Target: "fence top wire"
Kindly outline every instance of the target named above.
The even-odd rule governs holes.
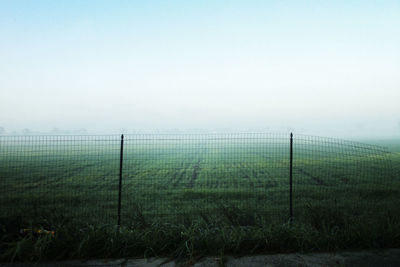
[[[146,133],[144,134],[140,133],[134,134],[124,134],[124,140],[179,140],[186,139],[193,140],[191,139],[200,140],[219,140],[250,139],[286,139],[288,135],[277,133],[202,133]],[[22,142],[41,141],[64,142],[81,140],[84,141],[106,141],[119,140],[122,135],[4,135],[0,136],[0,140],[11,142],[15,141]]]
[[[321,144],[328,145],[330,146],[334,144],[339,145],[344,145],[348,147],[363,149],[369,150],[373,150],[379,152],[389,153],[388,148],[384,146],[375,145],[361,142],[357,141],[352,141],[338,138],[309,135],[299,134],[294,134],[292,139],[307,142],[317,142]]]
[[[289,133],[254,132],[239,132],[213,133],[184,133],[167,133],[158,132],[154,133],[140,133],[124,134],[124,141],[160,141],[203,140],[215,141],[222,140],[270,140],[283,141],[289,139]],[[4,135],[0,136],[0,142],[9,143],[16,142],[23,143],[38,142],[42,141],[47,142],[68,142],[87,141],[104,142],[119,141],[121,137],[121,134],[117,134],[69,135],[52,135]],[[378,152],[389,153],[388,148],[383,146],[369,144],[361,142],[341,139],[337,138],[298,134],[293,134],[293,140],[296,141],[304,142],[304,144],[311,143],[326,146],[330,146],[334,145],[339,146],[343,146],[366,150],[371,150]]]

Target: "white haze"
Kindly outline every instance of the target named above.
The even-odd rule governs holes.
[[[181,9],[184,2],[167,6],[157,5],[148,8],[145,4],[136,6],[125,2],[103,6],[91,2],[80,11],[72,4],[65,8],[53,4],[41,6],[40,0],[36,9],[32,9],[33,2],[26,2],[23,7],[5,3],[0,22],[0,125],[5,133],[53,133],[60,129],[72,132],[103,133],[135,132],[141,130],[204,129],[212,131],[242,131],[295,132],[315,135],[365,138],[400,137],[400,7],[397,3],[359,6],[341,4],[329,6],[314,2],[311,9],[305,5],[253,4],[193,4]]]

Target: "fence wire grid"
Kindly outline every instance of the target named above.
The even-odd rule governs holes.
[[[123,141],[119,135],[85,136],[0,136],[0,217],[20,216],[34,220],[44,218],[50,220],[58,216],[96,223],[117,223],[118,216],[122,225],[129,225],[135,222],[157,219],[168,221],[221,216],[231,209],[249,216],[262,216],[272,221],[285,221],[290,216],[298,217],[305,216],[307,208],[311,205],[340,208],[353,214],[374,213],[398,202],[400,184],[390,153],[381,147],[343,140],[295,134],[292,140],[293,144],[291,151],[289,134],[253,133],[239,134],[139,134],[125,135]],[[292,151],[292,185],[290,185],[290,155]]]

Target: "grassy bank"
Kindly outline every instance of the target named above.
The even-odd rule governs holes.
[[[13,261],[32,262],[53,260],[76,259],[137,257],[164,256],[179,259],[185,262],[193,261],[205,255],[212,255],[221,256],[229,254],[241,255],[248,254],[301,251],[301,252],[332,251],[343,249],[360,249],[400,247],[400,211],[394,207],[384,211],[385,216],[380,217],[350,216],[339,209],[317,206],[310,206],[306,211],[306,216],[287,223],[278,224],[269,222],[262,218],[255,218],[250,215],[232,210],[227,210],[216,220],[206,217],[196,220],[184,220],[180,223],[170,224],[160,221],[137,221],[128,227],[124,226],[118,228],[112,225],[93,225],[77,221],[69,221],[62,218],[57,222],[46,222],[42,224],[43,229],[50,228],[55,231],[55,235],[28,233],[23,235],[18,233],[20,227],[33,227],[21,222],[18,218],[3,220],[1,232],[1,261]]]

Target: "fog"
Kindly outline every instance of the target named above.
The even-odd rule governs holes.
[[[353,138],[400,138],[400,3],[396,1],[298,1],[167,1],[83,1],[2,1],[0,6],[0,126],[3,134],[30,133],[112,133],[146,131],[242,131],[293,132],[316,135]]]

